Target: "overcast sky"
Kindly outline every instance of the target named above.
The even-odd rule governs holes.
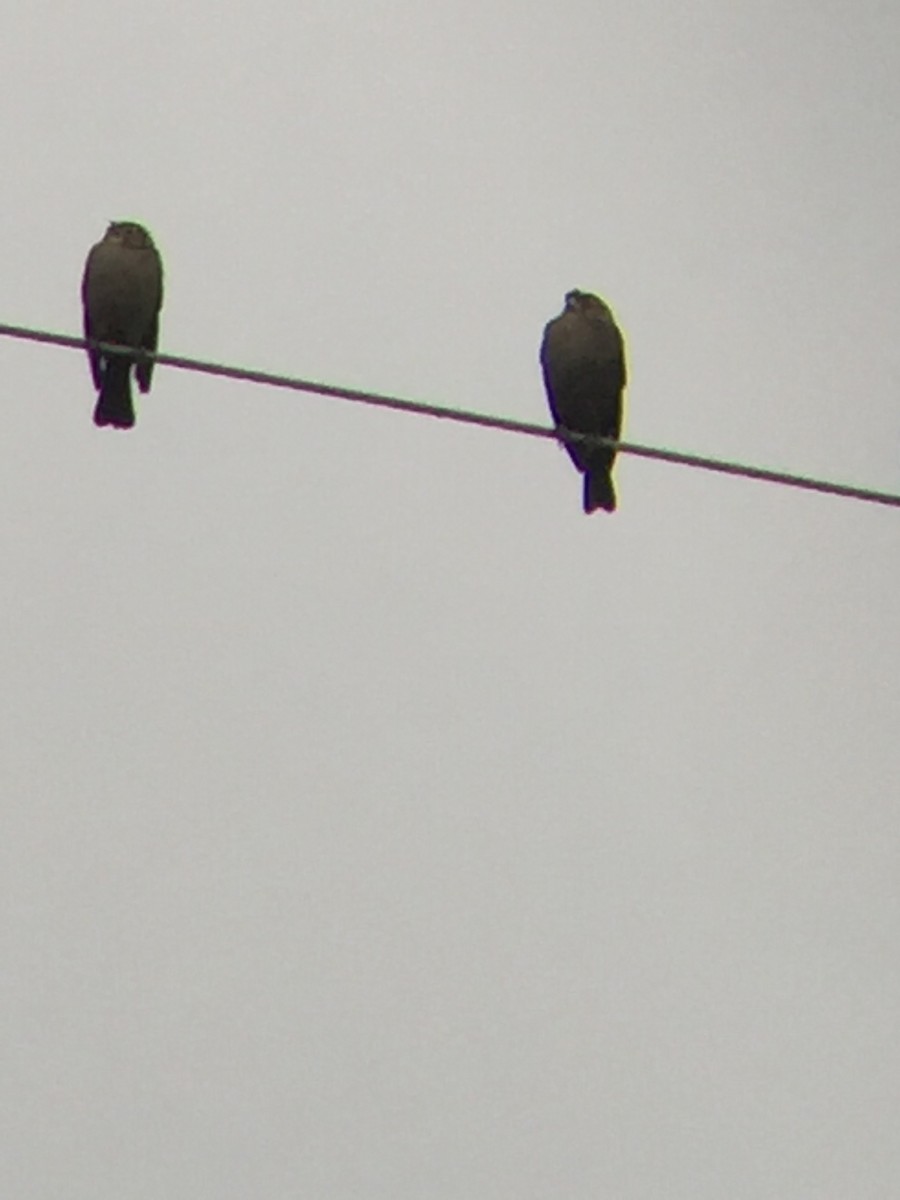
[[[701,1200],[887,1200],[900,1194],[900,647],[900,512],[627,457],[618,466],[619,513],[583,516],[578,475],[553,443],[158,368],[132,433],[97,430],[84,353],[0,339],[3,404],[0,604],[2,1195],[22,1200],[543,1200],[548,1197]],[[536,357],[542,329],[572,286],[600,293],[626,332],[631,374],[626,432],[631,439],[900,491],[900,7],[886,2],[666,0],[183,3],[35,0],[7,12],[0,52],[4,178],[0,320],[77,334],[83,258],[112,218],[145,222],[167,265],[161,350],[544,422],[548,418]]]

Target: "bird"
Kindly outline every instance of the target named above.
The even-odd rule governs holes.
[[[130,346],[152,352],[157,348],[159,319],[163,296],[163,272],[161,258],[148,231],[142,225],[129,221],[110,222],[103,239],[93,246],[87,257],[81,288],[85,339]],[[154,363],[150,360],[110,354],[89,347],[88,353],[93,381],[99,396],[92,419],[96,425],[124,429],[132,428],[135,421],[130,379],[133,366],[140,391],[146,394],[150,388]]]
[[[596,295],[575,289],[566,293],[563,311],[546,325],[540,349],[540,360],[551,414],[557,430],[596,435],[616,440],[620,437],[622,418],[622,394],[627,381],[624,340],[608,305]],[[613,513],[618,503],[611,474],[615,456],[615,450],[582,442],[565,442],[566,449],[576,467],[584,476],[583,508],[586,514],[601,509]]]

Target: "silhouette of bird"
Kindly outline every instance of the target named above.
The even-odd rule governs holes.
[[[563,312],[546,325],[541,346],[540,357],[550,410],[556,427],[579,433],[593,434],[619,440],[622,417],[622,394],[627,380],[623,337],[607,304],[595,295],[572,289],[566,296]],[[604,447],[572,442],[565,446],[577,469],[584,474],[583,510],[588,513],[600,508],[612,513],[616,508],[616,497],[611,474],[616,451]]]
[[[162,263],[151,237],[141,225],[130,222],[112,222],[103,239],[91,248],[86,262],[82,285],[85,338],[135,347],[153,352],[157,348],[159,313],[162,303]],[[99,394],[93,418],[96,425],[125,429],[132,427],[135,422],[130,380],[132,366],[142,394],[149,392],[154,363],[90,349],[88,353],[94,384]]]

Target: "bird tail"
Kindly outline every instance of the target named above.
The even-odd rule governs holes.
[[[616,510],[616,495],[612,479],[611,462],[600,465],[595,465],[586,470],[584,476],[584,511],[588,514],[599,508],[611,513]]]
[[[94,423],[98,426],[110,426],[120,429],[127,429],[134,426],[135,420],[130,381],[131,363],[127,358],[116,356],[108,359],[105,365],[100,393],[93,417]]]

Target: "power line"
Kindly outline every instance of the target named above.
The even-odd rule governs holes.
[[[268,386],[309,393],[488,428],[565,443],[596,442],[625,454],[827,494],[888,506],[900,507],[900,495],[678,451],[576,433],[512,419],[330,385],[272,373],[230,366],[162,353],[150,353],[106,343],[10,325],[0,324],[0,336],[78,349],[98,349],[107,353],[127,353],[131,356],[178,369]]]

